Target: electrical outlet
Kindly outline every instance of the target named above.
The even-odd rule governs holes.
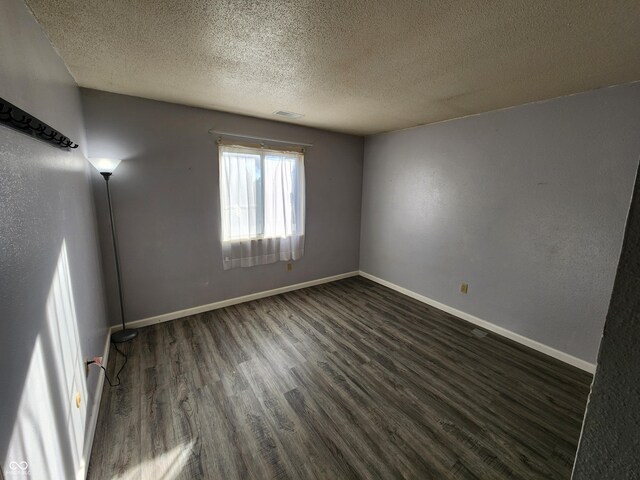
[[[85,373],[88,378],[90,371],[90,365],[95,364],[99,367],[103,365],[103,357],[101,356],[99,357],[93,357],[93,359],[89,359],[85,358]]]
[[[460,292],[464,294],[467,294],[468,292],[468,284],[466,283],[462,283],[460,287]]]
[[[287,271],[292,271],[292,265],[293,265],[290,261],[287,265]]]

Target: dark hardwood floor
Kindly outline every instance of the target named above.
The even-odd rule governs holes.
[[[477,479],[569,479],[591,379],[591,375],[491,333],[482,337],[475,326],[360,277],[348,279],[238,305],[142,329],[138,338],[123,347],[128,355],[120,387],[105,386],[89,472],[89,479],[128,478],[173,479],[362,478]],[[112,346],[108,371],[112,376],[123,362]]]

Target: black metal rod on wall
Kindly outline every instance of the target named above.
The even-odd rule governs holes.
[[[62,134],[45,123],[4,99],[0,97],[0,124],[13,129],[28,136],[45,142],[58,148],[69,150],[78,148],[78,145]]]

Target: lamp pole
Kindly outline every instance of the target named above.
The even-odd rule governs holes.
[[[113,215],[109,183],[112,172],[100,172],[106,183],[107,196],[111,228],[112,240],[114,252],[116,272],[120,309],[122,326],[122,330],[116,331],[110,336],[113,343],[121,343],[129,341],[133,339],[138,335],[138,331],[135,329],[126,328],[124,317],[123,294],[122,295],[120,266],[116,235],[115,225]]]

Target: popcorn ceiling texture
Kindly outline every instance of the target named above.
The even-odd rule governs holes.
[[[640,256],[640,177],[637,177],[632,203],[627,222],[625,237],[598,358],[598,364],[586,412],[582,435],[574,467],[573,480],[602,479],[640,479]]]
[[[640,79],[640,3],[636,0],[547,1],[509,0],[487,2],[474,0],[450,1],[285,1],[55,0],[26,0],[80,86],[160,100],[268,118],[278,109],[305,114],[296,123],[355,134],[370,134],[449,119]]]

